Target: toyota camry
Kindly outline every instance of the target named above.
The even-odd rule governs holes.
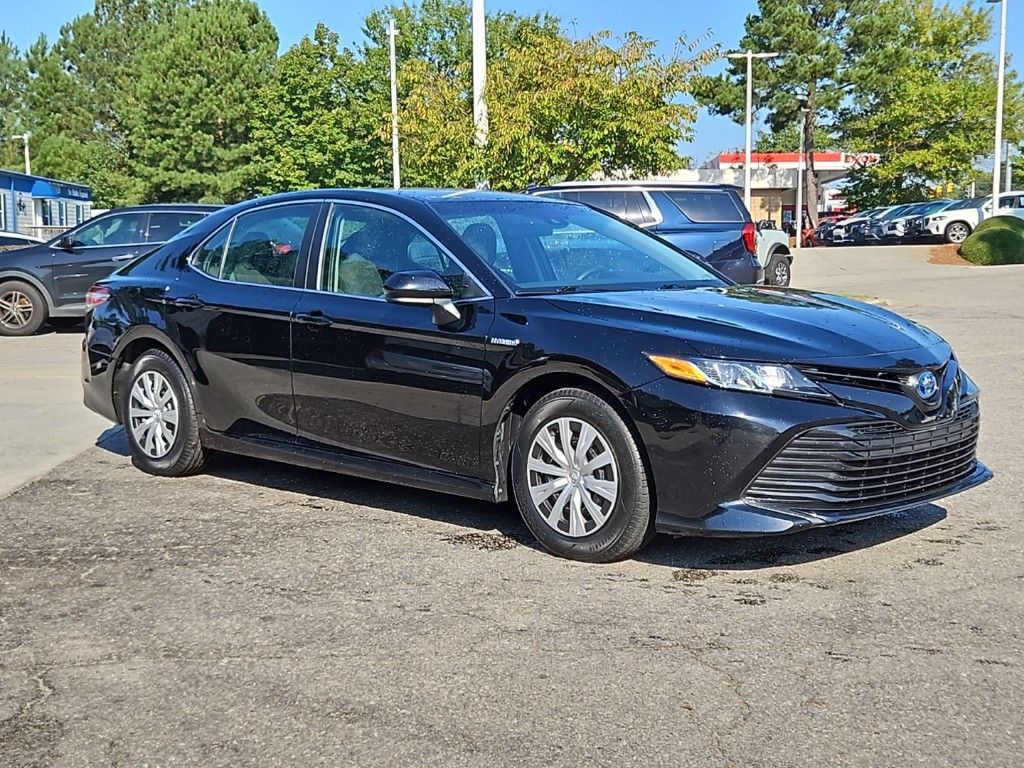
[[[881,307],[815,292],[736,285],[671,245],[625,222],[578,203],[479,191],[320,190],[269,197],[223,209],[91,288],[87,300],[91,311],[83,358],[85,403],[123,426],[137,468],[156,475],[181,476],[199,471],[211,450],[227,451],[497,502],[512,499],[541,545],[559,555],[591,562],[632,556],[654,534],[740,536],[778,534],[862,519],[920,505],[977,486],[992,475],[976,457],[979,422],[978,390],[942,337]]]

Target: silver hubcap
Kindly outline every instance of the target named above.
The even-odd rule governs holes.
[[[964,241],[967,237],[967,232],[966,227],[959,225],[953,225],[949,231],[949,238],[952,242],[959,243]]]
[[[129,402],[129,424],[136,443],[147,456],[154,459],[159,459],[167,455],[173,446],[178,432],[178,401],[168,380],[157,371],[146,371],[137,377],[132,387]]]
[[[783,286],[787,284],[789,275],[788,266],[784,261],[777,263],[774,271],[775,275],[775,281],[776,285]]]
[[[528,484],[532,502],[538,512],[548,525],[560,534],[574,538],[590,535],[600,529],[608,520],[617,498],[618,488],[617,464],[606,440],[595,427],[578,418],[564,417],[550,421],[538,432],[531,445],[528,458]]]
[[[28,325],[32,317],[34,311],[32,302],[29,296],[18,290],[11,290],[0,295],[0,323],[10,328],[22,328]]]

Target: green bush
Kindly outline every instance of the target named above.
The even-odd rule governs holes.
[[[977,265],[1024,264],[1024,226],[1008,225],[1001,226],[994,223],[1002,219],[1009,219],[1014,217],[996,217],[982,223],[962,245],[960,251],[963,258]]]
[[[1013,216],[1002,215],[986,219],[979,224],[974,232],[982,232],[994,229],[1008,229],[1018,233],[1024,238],[1024,218]]]

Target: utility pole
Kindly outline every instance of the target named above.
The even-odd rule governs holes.
[[[473,99],[473,116],[475,131],[475,141],[478,147],[486,147],[489,131],[489,122],[486,98],[487,65],[486,44],[486,17],[484,0],[472,0],[472,77]]]
[[[995,128],[995,150],[993,166],[993,184],[992,215],[997,215],[999,207],[1001,161],[1004,93],[1007,8],[1008,0],[986,0],[991,4],[997,4],[1001,6],[1000,13],[1001,19],[1000,23],[999,46],[997,69],[996,119]]]
[[[390,19],[388,28],[390,65],[390,78],[392,122],[392,150],[393,184],[394,189],[399,189],[401,185],[399,147],[398,120],[397,75],[396,60],[396,39],[398,31],[394,19]]]
[[[751,205],[751,171],[752,137],[753,91],[752,64],[754,59],[774,59],[780,56],[779,52],[755,53],[749,49],[745,52],[727,54],[727,58],[734,59],[746,59],[746,108],[745,131],[744,196],[745,204],[749,212]]]
[[[1012,175],[1012,159],[1011,161],[1012,149],[1009,140],[1004,141],[1006,153],[1005,158],[1004,188],[1007,193],[1013,189]]]

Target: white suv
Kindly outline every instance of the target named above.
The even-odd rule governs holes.
[[[981,221],[994,215],[1017,215],[1013,212],[1024,207],[1024,192],[1016,191],[1001,194],[999,198],[999,209],[993,213],[991,196],[963,200],[925,218],[922,225],[921,235],[928,237],[940,237],[947,243],[958,244],[964,242]]]

